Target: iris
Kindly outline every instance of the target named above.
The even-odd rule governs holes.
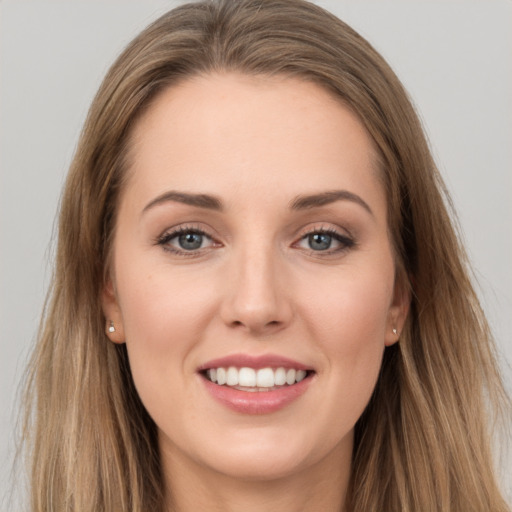
[[[188,250],[194,250],[198,249],[202,246],[203,240],[203,235],[199,233],[190,232],[179,235],[178,240],[179,245],[181,249]]]
[[[325,250],[330,248],[332,241],[332,236],[326,233],[314,233],[309,235],[308,236],[308,241],[310,248],[316,251],[320,251]]]

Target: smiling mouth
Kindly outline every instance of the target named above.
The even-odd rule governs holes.
[[[239,368],[231,366],[225,367],[210,368],[200,372],[209,381],[220,386],[228,387],[242,391],[253,392],[266,392],[293,386],[298,383],[311,376],[315,372],[308,370],[281,367],[275,368],[268,367],[257,369],[246,367]]]

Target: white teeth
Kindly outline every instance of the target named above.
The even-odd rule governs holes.
[[[254,369],[245,367],[240,369],[239,374],[239,385],[246,387],[252,387],[256,386],[256,373]]]
[[[275,385],[280,386],[284,385],[286,382],[286,370],[281,367],[276,370],[275,369],[274,377],[275,381]]]
[[[226,383],[226,370],[223,368],[217,368],[217,372],[216,370],[217,376],[217,383],[220,385],[222,385]]]
[[[293,369],[289,369],[286,373],[286,383],[289,385],[291,385],[295,383],[295,381],[296,371]]]
[[[300,382],[302,380],[306,377],[307,372],[303,370],[298,370],[297,369],[295,378],[296,382]]]
[[[274,371],[270,368],[264,368],[258,370],[256,376],[256,386],[259,387],[267,387],[265,388],[273,387],[275,384]]]
[[[226,380],[226,384],[229,386],[235,386],[239,384],[239,379],[238,372],[237,368],[233,367],[229,367],[227,371]]]
[[[307,376],[307,371],[304,370],[286,369],[282,367],[275,369],[268,367],[256,370],[248,367],[243,367],[239,369],[235,367],[230,367],[226,368],[221,367],[208,369],[205,373],[209,380],[220,385],[226,385],[234,387],[253,388],[255,389],[245,389],[248,391],[267,390],[276,386],[292,385],[301,381]]]

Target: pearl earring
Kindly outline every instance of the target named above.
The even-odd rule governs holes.
[[[108,328],[108,332],[110,333],[114,333],[116,330],[114,324],[114,322],[112,321],[110,321],[110,324]]]
[[[393,328],[392,331],[395,336],[398,335],[398,332],[396,328]]]

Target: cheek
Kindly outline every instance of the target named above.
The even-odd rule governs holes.
[[[211,302],[214,295],[210,287],[199,286],[179,277],[176,273],[171,276],[168,268],[162,268],[146,274],[133,262],[123,268],[123,273],[117,275],[119,282],[119,295],[122,299],[121,306],[130,367],[136,389],[145,407],[158,425],[166,425],[170,430],[178,428],[182,413],[190,417],[197,413],[194,408],[194,391],[190,386],[192,381],[182,378],[191,371],[189,354],[203,341],[212,309]],[[181,411],[177,417],[171,412],[177,408]]]
[[[211,316],[214,287],[205,286],[201,276],[191,282],[189,273],[187,279],[176,272],[172,273],[167,265],[153,266],[151,272],[144,272],[145,265],[133,258],[118,262],[116,278],[127,348],[132,374],[137,388],[146,406],[150,409],[150,402],[156,401],[164,384],[167,393],[174,388],[173,380],[180,378],[188,361],[187,355],[202,340]]]
[[[340,415],[340,421],[350,421],[355,424],[370,398],[377,380],[381,365],[393,287],[393,266],[390,264],[391,272],[387,275],[367,271],[358,273],[356,268],[337,279],[331,279],[322,287],[310,287],[307,304],[303,303],[303,315],[307,320],[308,327],[325,359],[326,376],[330,379],[330,387],[331,393],[326,399],[331,401],[331,408]]]
[[[381,271],[373,271],[367,267],[363,268],[347,267],[342,269],[337,273],[332,273],[322,281],[311,284],[306,281],[302,295],[308,299],[302,303],[303,315],[307,317],[312,328],[318,331],[318,339],[323,340],[330,345],[330,349],[334,351],[348,349],[363,349],[365,345],[375,343],[383,345],[392,298],[394,275],[393,265],[388,263],[378,267]],[[389,267],[389,272],[383,272],[382,269]]]
[[[170,268],[164,264],[153,267],[153,271],[149,273],[143,271],[144,266],[133,261],[129,264],[123,262],[117,267],[124,270],[117,275],[121,310],[128,344],[144,344],[147,348],[151,347],[162,350],[179,348],[181,344],[175,340],[181,340],[184,344],[188,338],[193,338],[201,333],[214,297],[214,287],[205,286],[204,276],[198,275],[191,279],[190,273],[171,272]]]

